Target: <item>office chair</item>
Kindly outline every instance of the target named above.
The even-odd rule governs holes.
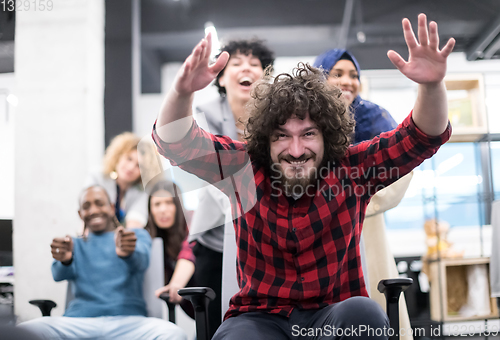
[[[236,267],[236,252],[235,233],[231,218],[231,213],[226,213],[226,218],[224,232],[223,271],[222,294],[222,313],[224,314],[229,305],[229,300],[239,289],[237,282]],[[215,299],[215,294],[213,290],[207,287],[191,287],[182,289],[177,292],[192,303],[195,310],[196,330],[197,340],[208,340],[209,329],[208,328],[208,313],[207,311],[209,302]],[[391,279],[381,280],[378,285],[378,290],[386,296],[386,310],[390,322],[390,326],[394,331],[394,335],[390,337],[390,340],[399,340],[399,299],[401,292],[405,291],[414,281],[410,278],[397,278]],[[364,260],[364,251],[362,247],[361,253],[362,263],[366,263]]]
[[[164,263],[163,240],[157,236],[152,242],[150,261],[148,269],[144,272],[143,295],[146,302],[147,314],[148,317],[152,317],[163,318],[163,302],[155,296],[155,290],[165,285],[164,278]],[[29,303],[39,307],[42,314],[42,316],[50,316],[52,308],[56,307],[56,303],[50,300],[30,300]],[[66,308],[74,296],[72,282],[68,282],[66,297]],[[175,322],[175,312],[172,311],[175,307],[175,304],[170,303],[167,298],[167,304],[169,311],[169,321],[176,323]],[[173,316],[174,321],[170,320]]]
[[[215,299],[215,293],[211,288],[205,287],[192,287],[179,290],[178,294],[191,301],[195,310],[196,330],[197,340],[208,340],[209,329],[208,328],[208,315],[207,311],[209,302]],[[378,287],[378,290],[386,296],[387,307],[386,308],[391,328],[394,330],[394,335],[389,338],[391,340],[399,340],[399,299],[401,292],[405,291],[414,281],[410,278],[399,278],[395,279],[380,280]]]

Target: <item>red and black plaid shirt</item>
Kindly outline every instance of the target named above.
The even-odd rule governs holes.
[[[187,135],[177,143],[167,144],[158,137],[155,126],[153,130],[153,138],[161,154],[183,169],[217,186],[230,197],[233,212],[237,246],[237,271],[240,290],[231,300],[225,319],[245,312],[258,311],[289,316],[293,309],[318,309],[354,296],[368,296],[361,267],[359,241],[366,208],[372,195],[378,190],[388,185],[409,172],[435,153],[451,136],[451,125],[440,137],[427,136],[416,127],[410,115],[395,130],[383,133],[374,139],[349,147],[344,158],[338,162],[331,162],[327,171],[319,171],[320,184],[295,201],[281,193],[281,187],[274,182],[261,164],[250,158],[246,151],[246,144],[233,140],[225,136],[215,136],[201,129],[195,122]]]

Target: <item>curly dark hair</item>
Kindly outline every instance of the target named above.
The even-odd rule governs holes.
[[[256,38],[249,40],[234,40],[230,41],[225,45],[221,49],[221,53],[225,51],[231,56],[237,53],[240,53],[247,56],[251,54],[259,59],[262,65],[263,69],[265,69],[269,66],[272,66],[274,62],[274,53],[265,45],[264,41]],[[226,90],[225,87],[220,86],[219,81],[220,77],[224,74],[225,68],[217,75],[215,83],[214,84],[218,89],[219,94],[222,96],[226,94]],[[220,52],[217,56],[217,58],[220,56]]]
[[[304,120],[308,112],[312,121],[316,123],[323,136],[324,144],[324,150],[323,165],[327,162],[341,159],[344,155],[350,142],[350,136],[354,129],[355,123],[352,113],[341,97],[342,93],[338,87],[328,84],[322,70],[313,67],[308,64],[301,63],[289,74],[283,73],[272,79],[267,71],[264,78],[259,82],[252,93],[252,98],[248,104],[249,118],[246,126],[247,132],[246,139],[248,143],[247,148],[249,154],[257,161],[269,170],[272,163],[270,155],[270,139],[273,132],[293,116]]]

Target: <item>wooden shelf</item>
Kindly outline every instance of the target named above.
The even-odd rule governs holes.
[[[494,318],[498,318],[498,310],[496,300],[490,297],[489,278],[489,258],[485,257],[479,258],[443,259],[440,261],[431,261],[429,264],[431,283],[430,297],[431,319],[437,321],[464,321],[481,320]],[[467,266],[472,266],[475,265],[486,265],[487,271],[487,284],[486,288],[490,304],[490,313],[481,315],[468,316],[466,317],[458,314],[458,310],[467,302],[468,285],[467,278]]]
[[[486,123],[486,110],[484,100],[485,96],[484,91],[484,84],[482,74],[474,74],[453,74],[447,75],[444,81],[448,92],[448,102],[449,118],[452,124],[453,130],[450,142],[473,142],[478,140],[488,131]]]

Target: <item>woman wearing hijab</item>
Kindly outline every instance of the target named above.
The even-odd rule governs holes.
[[[383,108],[369,101],[362,99],[359,94],[360,88],[360,68],[358,63],[354,56],[344,49],[332,49],[318,56],[314,62],[314,66],[323,68],[328,77],[328,82],[341,88],[346,103],[350,105],[355,116],[356,124],[353,143],[357,143],[362,141],[371,139],[383,132],[389,131],[395,128],[397,124],[390,114]]]
[[[341,89],[345,102],[350,106],[355,118],[356,124],[352,142],[357,143],[371,139],[383,132],[389,131],[397,127],[397,123],[385,109],[372,102],[362,99],[359,94],[360,88],[360,67],[354,56],[344,49],[332,49],[322,54],[315,59],[314,66],[323,68],[327,77],[327,81]],[[368,285],[370,297],[376,301],[385,309],[385,297],[377,291],[378,282],[382,279],[395,278],[399,276],[392,253],[387,240],[385,229],[384,212],[398,205],[407,190],[412,174],[409,174],[373,196],[367,208],[362,232],[368,272],[364,274]],[[413,338],[409,331],[411,327],[404,297],[400,298],[400,312],[401,328],[408,330],[405,335],[401,334],[401,340],[409,340]]]

